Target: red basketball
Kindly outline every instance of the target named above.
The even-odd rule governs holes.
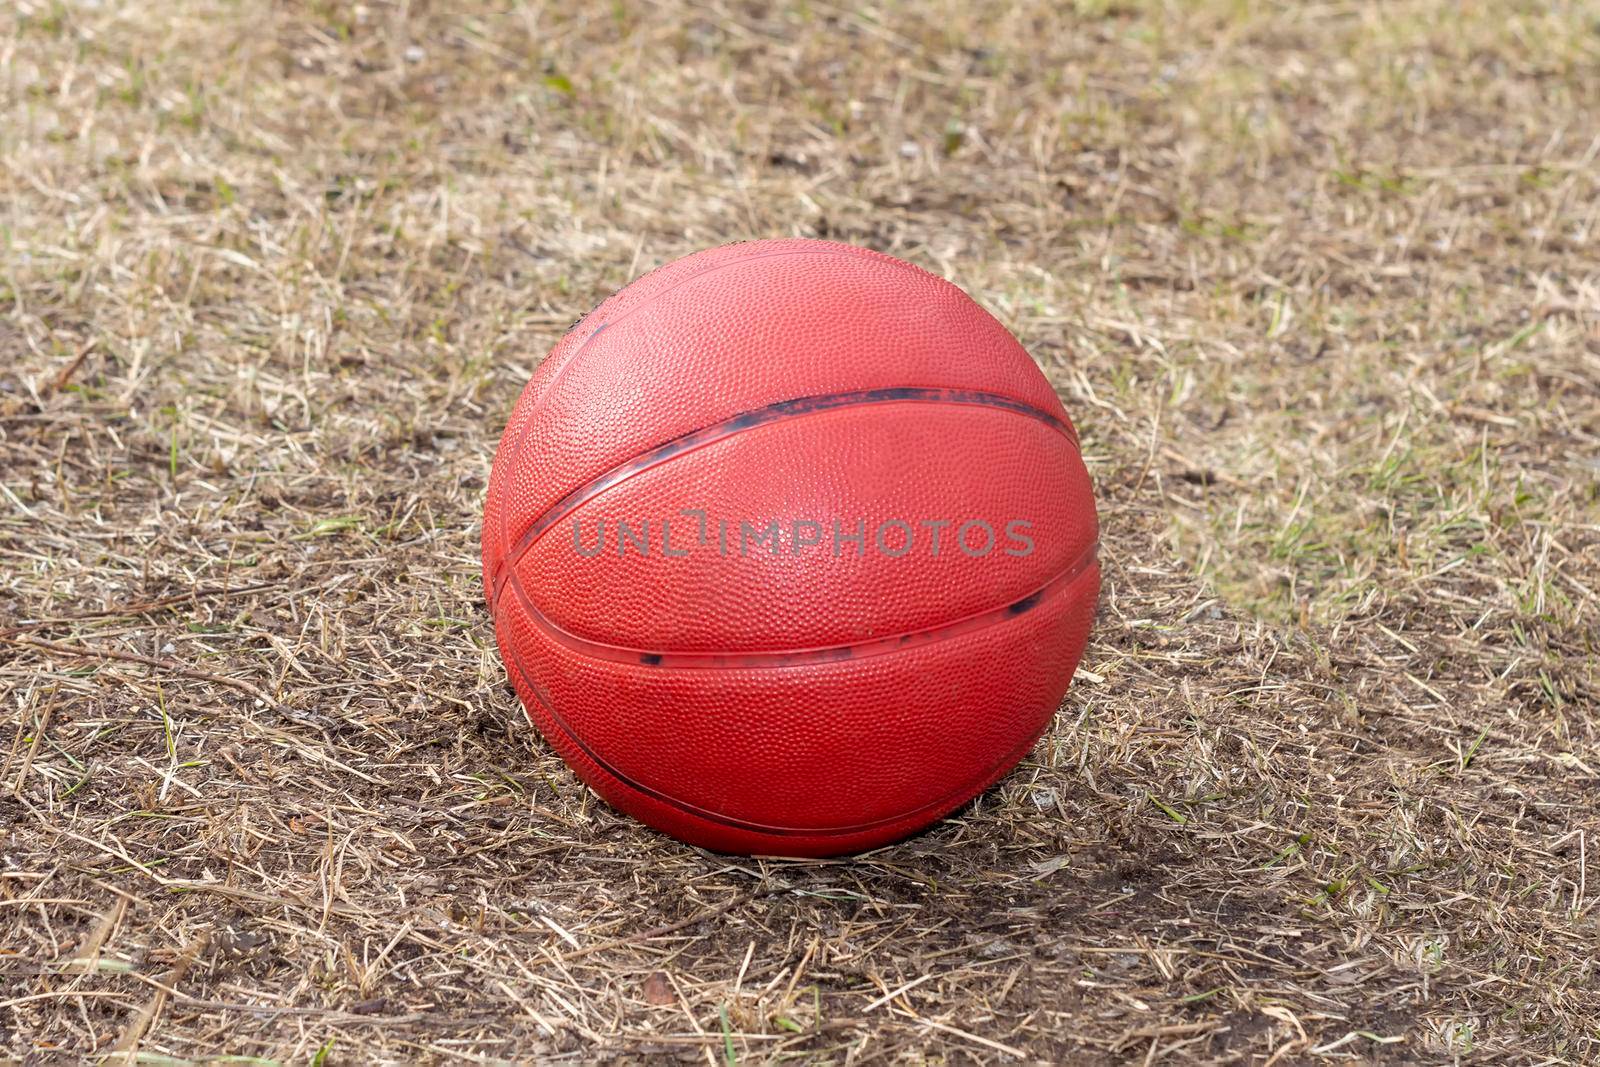
[[[1099,588],[1096,510],[1073,428],[1046,379],[1009,332],[954,285],[890,256],[831,242],[779,239],[715,248],[666,265],[613,295],[559,341],[522,393],[499,446],[488,491],[482,536],[484,579],[501,653],[528,715],[579,775],[611,804],[685,841],[725,852],[826,856],[881,845],[924,827],[988,787],[1029,751],[1059,705],[1084,647]]]

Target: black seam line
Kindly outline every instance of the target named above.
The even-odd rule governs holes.
[[[532,598],[513,573],[509,581],[531,624],[568,649],[590,658],[652,668],[675,669],[770,669],[851,661],[918,648],[977,632],[1028,613],[1070,587],[1097,565],[1098,541],[1065,568],[1027,595],[994,608],[984,609],[938,625],[839,645],[783,650],[759,650],[728,652],[656,651],[610,645],[573,634],[553,622],[533,604]]]
[[[624,787],[688,815],[731,829],[771,836],[838,838],[866,832],[918,818],[927,812],[958,803],[986,782],[993,780],[1005,768],[1019,760],[1033,749],[1049,720],[1047,715],[1025,741],[986,769],[981,775],[970,778],[962,786],[910,811],[851,826],[822,828],[773,826],[724,815],[679,799],[648,786],[623,773],[587,744],[555,710],[553,702],[537,684],[512,645],[506,657],[532,696],[564,738],[600,770]]]
[[[789,400],[746,411],[714,424],[690,432],[625,461],[564,496],[544,512],[518,537],[500,563],[499,572],[509,572],[542,534],[566,516],[610,488],[661,463],[750,429],[815,413],[873,404],[912,403],[983,406],[1032,418],[1062,433],[1077,451],[1078,441],[1072,426],[1054,414],[999,394],[970,390],[900,387],[816,395]],[[496,572],[495,586],[503,584],[502,573]]]

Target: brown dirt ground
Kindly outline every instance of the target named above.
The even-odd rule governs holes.
[[[1594,5],[1420,2],[899,4],[383,2],[12,2],[0,25],[0,1058],[358,1062],[450,1059],[1179,1062],[1600,1062],[1600,671],[1600,11]],[[569,322],[633,275],[701,246],[786,233],[846,239],[912,259],[962,284],[1021,336],[1078,420],[1102,501],[1107,582],[1085,668],[1044,743],[997,788],[924,836],[857,860],[799,863],[703,855],[643,829],[594,800],[523,722],[496,657],[477,579],[476,526],[492,446],[523,380]]]

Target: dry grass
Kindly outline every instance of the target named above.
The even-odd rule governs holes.
[[[228,1052],[280,1062],[479,1058],[1205,1062],[1600,1062],[1600,606],[1600,11],[1585,3],[1035,3],[998,15],[966,3],[581,5],[438,3],[14,3],[0,18],[0,1054],[44,1062],[125,1052],[151,1064]],[[477,581],[476,526],[491,446],[522,382],[565,325],[630,276],[703,245],[779,234],[830,235],[906,256],[963,284],[1013,328],[1050,374],[1081,426],[1103,505],[1107,586],[1085,670],[1044,744],[994,791],[927,835],[856,861],[791,863],[701,855],[638,827],[592,799],[522,721],[497,660]]]

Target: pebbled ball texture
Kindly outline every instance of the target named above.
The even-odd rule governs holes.
[[[639,279],[601,304],[558,343],[522,392],[494,459],[482,531],[484,580],[502,656],[529,717],[580,776],[611,804],[684,841],[727,852],[814,856],[855,851],[894,841],[936,820],[991,785],[1029,751],[1059,705],[1085,645],[1099,587],[1096,508],[1073,428],[1050,386],[1015,338],[954,285],[887,255],[826,241],[778,240],[729,245],[683,258]]]

